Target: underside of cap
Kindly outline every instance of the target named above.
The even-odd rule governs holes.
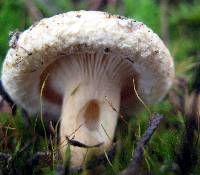
[[[131,97],[133,89],[132,78],[137,79],[137,92],[145,103],[150,104],[162,98],[170,87],[174,76],[174,69],[172,57],[160,38],[141,22],[137,22],[131,19],[112,15],[103,12],[87,11],[75,11],[62,14],[49,18],[44,19],[39,22],[20,34],[19,38],[15,47],[9,50],[3,65],[2,74],[2,82],[5,89],[14,101],[19,105],[26,109],[31,113],[40,112],[41,89],[48,79],[48,77],[54,74],[53,70],[51,66],[60,59],[66,59],[71,58],[73,54],[93,55],[100,52],[103,55],[117,55],[116,59],[119,58],[126,61],[131,66],[134,76],[124,83],[124,92],[121,98],[121,107],[127,112],[133,107]],[[61,106],[43,97],[43,112],[56,114],[59,115]],[[62,88],[55,87],[54,92],[62,94]]]

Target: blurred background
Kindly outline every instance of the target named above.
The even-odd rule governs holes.
[[[82,9],[87,10],[100,10],[133,18],[144,23],[151,28],[162,38],[170,50],[175,61],[176,71],[176,80],[173,89],[168,96],[161,102],[150,109],[155,112],[159,112],[167,116],[165,123],[160,128],[155,137],[151,140],[149,149],[145,153],[145,167],[154,174],[170,175],[175,174],[190,174],[192,171],[194,175],[200,174],[200,153],[199,149],[200,141],[200,131],[199,127],[200,115],[200,108],[198,114],[197,131],[191,131],[187,128],[193,128],[194,124],[188,125],[186,115],[191,116],[190,107],[188,107],[189,111],[185,111],[185,104],[190,104],[192,96],[188,96],[188,89],[182,86],[186,81],[189,85],[190,91],[194,91],[200,94],[200,68],[198,68],[200,64],[200,0],[0,0],[0,68],[8,49],[9,33],[16,30],[22,31],[28,28],[28,27],[42,18],[69,11]],[[133,133],[128,126],[128,132],[122,133],[117,133],[117,138],[122,141],[124,147],[120,148],[113,162],[113,166],[108,170],[106,174],[113,174],[113,167],[116,172],[123,170],[129,162],[132,153],[133,143],[136,144],[136,140],[140,137],[147,125],[148,112],[139,114],[139,118],[131,118],[130,126],[135,129]],[[17,120],[9,117],[0,117],[0,123],[18,128],[17,130],[10,131],[10,135],[6,136],[7,140],[5,141],[5,133],[0,128],[0,151],[7,152],[15,154],[19,148],[15,145],[23,145],[31,138],[24,130],[24,119],[21,117],[23,113],[19,113]],[[34,153],[44,149],[39,145],[43,145],[44,139],[38,136],[40,140],[36,142],[39,146],[30,151],[21,159],[26,160]],[[17,162],[18,171],[20,166],[22,170],[25,170],[25,165]],[[198,91],[192,88],[195,81],[198,87]],[[47,172],[53,172],[54,168],[49,168]],[[197,105],[198,109],[200,105],[200,97],[198,102]],[[194,70],[199,70],[199,73],[196,74]],[[5,172],[10,172],[9,167]],[[184,88],[184,93],[180,90]],[[9,143],[12,146],[8,147]],[[195,80],[198,75],[199,78]]]

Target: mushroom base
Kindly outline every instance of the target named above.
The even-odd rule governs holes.
[[[77,87],[77,88],[70,97],[67,96],[64,100],[62,107],[61,121],[60,136],[60,145],[67,145],[67,138],[76,140],[86,145],[91,146],[96,145],[102,143],[102,145],[96,148],[91,148],[87,149],[70,145],[71,155],[71,167],[79,166],[92,154],[98,154],[109,148],[111,146],[114,135],[115,129],[117,122],[118,116],[117,112],[113,110],[106,100],[106,98],[117,108],[119,108],[120,100],[120,88],[116,87],[109,82],[102,82],[100,81],[96,82],[92,80],[88,81],[84,81],[84,83]],[[106,83],[110,88],[107,90],[102,86]],[[62,157],[65,153],[66,146],[62,148]]]

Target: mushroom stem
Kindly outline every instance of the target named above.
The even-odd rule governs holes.
[[[103,82],[100,80],[88,80],[83,82],[85,83],[80,84],[76,89],[70,96],[66,95],[68,92],[65,93],[65,95],[62,107],[61,120],[60,137],[61,135],[61,144],[67,144],[67,140],[66,137],[73,138],[77,141],[90,146],[98,144],[103,143],[100,147],[96,148],[89,148],[88,152],[87,149],[73,146],[70,146],[71,150],[71,166],[80,166],[83,162],[87,152],[87,156],[91,154],[91,152],[100,152],[104,150],[109,148],[112,142],[114,136],[115,128],[117,123],[118,115],[107,103],[105,99],[105,96],[112,102],[115,107],[119,108],[120,102],[120,92],[121,88],[116,86],[112,81]],[[65,154],[66,145],[62,150],[62,155],[66,155]]]

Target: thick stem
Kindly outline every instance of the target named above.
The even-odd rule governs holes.
[[[120,102],[120,87],[110,81],[85,80],[81,84],[77,85],[76,90],[69,97],[69,92],[66,92],[65,95],[62,108],[61,121],[60,135],[62,145],[67,143],[66,136],[72,139],[72,133],[77,130],[74,134],[74,139],[78,141],[87,145],[95,145],[103,142],[103,145],[97,148],[89,148],[88,153],[87,149],[78,147],[70,146],[71,150],[71,166],[80,166],[83,162],[85,158],[87,152],[87,157],[92,152],[100,153],[104,150],[109,148],[112,142],[114,135],[115,129],[117,122],[118,115],[108,104],[105,99],[105,95],[111,101],[116,108],[119,108]],[[66,147],[64,147],[62,151],[62,155],[65,155],[65,151]]]

